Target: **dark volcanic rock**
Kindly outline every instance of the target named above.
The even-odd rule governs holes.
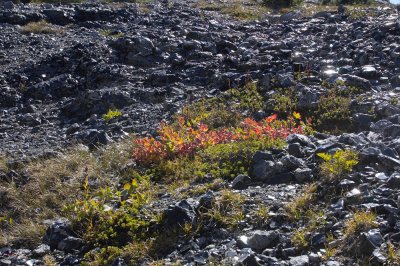
[[[72,235],[71,227],[71,223],[66,219],[58,219],[60,220],[53,221],[48,228],[46,232],[46,234],[43,239],[43,242],[49,245],[51,249],[55,249],[58,248],[61,242]]]

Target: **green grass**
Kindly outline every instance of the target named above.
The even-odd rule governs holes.
[[[348,150],[339,150],[332,155],[324,153],[319,153],[316,155],[325,161],[320,165],[321,177],[322,175],[322,180],[330,182],[335,181],[339,181],[352,171],[354,166],[358,165],[358,154],[356,151]]]

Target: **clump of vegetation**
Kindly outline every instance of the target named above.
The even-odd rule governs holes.
[[[348,220],[345,224],[345,227],[344,232],[346,236],[350,236],[356,234],[360,232],[366,231],[373,228],[376,228],[378,225],[376,221],[377,216],[376,214],[372,212],[362,211],[356,211],[353,215],[352,219]]]
[[[135,161],[146,164],[158,162],[163,159],[172,159],[178,156],[187,156],[192,157],[199,151],[218,144],[224,144],[232,142],[255,141],[263,140],[267,143],[279,139],[283,140],[290,134],[297,133],[302,134],[305,124],[294,117],[289,117],[287,121],[281,120],[277,120],[277,115],[273,115],[263,120],[258,122],[250,118],[245,118],[238,128],[224,128],[217,130],[211,130],[204,124],[200,122],[198,126],[188,124],[184,117],[179,117],[179,127],[177,130],[166,124],[161,124],[159,131],[159,140],[152,137],[147,137],[135,139],[134,157]]]
[[[124,37],[124,33],[116,31],[114,31],[110,29],[103,29],[99,31],[100,34],[106,37],[117,38],[119,38]]]
[[[300,229],[295,231],[291,239],[291,244],[301,249],[308,247],[308,238],[307,234],[308,230],[306,229]]]
[[[326,218],[325,214],[321,211],[317,210],[315,205],[317,198],[317,184],[311,184],[305,188],[303,193],[292,201],[286,204],[285,210],[289,221],[296,222],[296,226],[299,227],[300,222],[304,226],[295,230],[291,239],[291,243],[298,248],[303,249],[307,248],[309,246],[310,236],[314,233],[324,228],[326,224]]]
[[[257,140],[238,142],[226,143],[210,146],[198,152],[191,157],[183,156],[179,156],[173,159],[168,159],[159,161],[150,165],[152,169],[149,174],[152,180],[162,180],[165,182],[174,182],[182,180],[194,180],[201,181],[207,174],[211,175],[213,179],[231,179],[240,174],[248,174],[253,154],[258,150],[263,149],[269,149],[275,147],[283,147],[284,141],[282,139],[268,141],[264,140]]]
[[[351,116],[352,112],[351,107],[352,98],[360,94],[362,90],[354,87],[348,86],[343,82],[338,81],[332,84],[325,82],[322,83],[322,87],[326,90],[321,94],[317,103],[312,107],[305,109],[301,109],[298,105],[298,95],[296,89],[294,88],[277,89],[275,93],[271,97],[271,106],[268,107],[280,114],[285,115],[295,112],[300,112],[314,121],[314,123],[318,130],[325,130],[331,132],[341,132],[346,124],[346,130],[351,124]]]
[[[257,225],[258,226],[262,226],[265,224],[269,217],[269,209],[263,204],[259,204],[256,209],[252,212],[251,217],[251,222]]]
[[[391,265],[399,265],[400,263],[400,252],[392,243],[388,243],[387,246],[387,258],[390,266]]]
[[[0,217],[5,217],[5,221],[0,224],[0,242],[6,245],[18,245],[23,242],[25,247],[37,245],[42,237],[46,228],[42,220],[57,218],[64,214],[63,210],[66,205],[74,204],[76,200],[85,198],[82,184],[89,180],[90,191],[94,194],[101,188],[109,188],[114,192],[116,184],[115,180],[116,176],[123,178],[127,176],[131,177],[131,171],[127,170],[125,167],[131,159],[131,141],[125,141],[106,149],[102,149],[94,153],[80,147],[69,150],[64,155],[46,159],[38,159],[17,169],[11,169],[5,164],[3,169],[0,163],[1,170],[7,171],[12,170],[18,173],[27,171],[29,178],[26,183],[18,183],[18,177],[9,181],[0,181]],[[147,190],[146,182],[141,181],[140,189]]]
[[[329,182],[334,181],[341,180],[344,176],[352,171],[354,166],[358,164],[358,152],[351,150],[338,150],[332,155],[325,153],[319,153],[316,155],[325,161],[320,165],[321,174],[324,180]]]
[[[31,22],[23,26],[20,30],[20,32],[26,34],[30,33],[41,34],[51,34],[60,33],[63,31],[50,24],[46,21],[44,20],[40,20],[42,21],[35,22]]]
[[[248,82],[245,86],[233,89],[228,90],[228,94],[230,99],[235,103],[238,105],[240,110],[248,110],[252,112],[255,112],[262,109],[264,105],[264,100],[263,98],[257,89],[257,87],[256,83],[252,82]]]
[[[274,111],[284,114],[290,114],[296,111],[297,111],[297,106],[298,100],[295,89],[293,88],[290,88],[286,89],[278,89],[276,93],[271,97],[274,101],[274,108],[273,106]]]
[[[312,205],[315,200],[315,194],[317,190],[317,185],[315,184],[311,184],[306,187],[301,195],[293,199],[293,201],[289,202],[286,206],[286,212],[290,220],[294,221],[304,217],[306,212],[311,209]]]
[[[351,112],[350,108],[351,98],[348,96],[341,96],[338,92],[334,90],[330,90],[326,95],[321,96],[317,109],[315,112],[315,121],[320,125],[331,124],[329,125],[336,124],[346,122],[350,122]]]
[[[323,260],[328,260],[332,257],[335,256],[338,251],[335,247],[329,246],[331,245],[326,244],[325,247],[325,253],[323,257]]]
[[[217,198],[212,202],[212,207],[208,209],[204,209],[200,210],[202,223],[207,223],[212,222],[216,223],[221,226],[226,227],[230,229],[234,229],[238,226],[239,222],[244,220],[245,217],[242,205],[245,199],[243,196],[230,190],[223,190]]]
[[[70,215],[71,220],[75,222],[75,232],[78,232],[88,244],[94,245],[107,246],[119,245],[128,243],[131,239],[138,236],[141,228],[145,228],[148,222],[139,216],[139,210],[147,201],[146,194],[137,191],[138,183],[134,178],[131,183],[126,183],[121,190],[114,190],[110,187],[102,188],[92,196],[89,192],[88,180],[83,184],[84,192],[84,199],[78,200],[73,204],[69,205],[64,209],[66,213]]]
[[[277,8],[288,7],[295,6],[300,4],[304,1],[300,0],[263,0],[263,4],[269,7]]]
[[[396,97],[391,97],[389,100],[389,102],[390,104],[395,106],[399,104],[399,99]]]
[[[311,234],[315,232],[321,227],[325,226],[326,222],[325,216],[323,212],[321,211],[313,211],[312,209],[308,209],[304,214],[303,220],[306,222],[306,226],[300,229],[295,230],[293,237],[291,239],[292,244],[297,247],[301,249],[307,248],[309,244]]]
[[[180,128],[179,120],[181,116],[184,118],[188,126],[196,125],[200,123],[204,123],[210,129],[216,129],[226,127],[236,127],[243,120],[243,116],[240,112],[236,111],[232,105],[228,106],[227,99],[214,97],[209,99],[204,99],[183,107],[179,115],[175,117],[175,118],[171,125],[176,129]]]
[[[204,0],[201,0],[196,3],[196,7],[200,8],[201,10],[210,11],[217,11],[223,14],[228,15],[239,20],[252,20],[261,19],[262,15],[267,13],[268,9],[263,6],[256,3],[249,2],[245,3],[239,0],[235,0],[227,2],[221,3],[212,2],[208,2]]]
[[[107,121],[108,121],[115,118],[119,117],[123,114],[122,113],[120,110],[116,109],[115,110],[109,109],[107,113],[102,116],[103,119]]]

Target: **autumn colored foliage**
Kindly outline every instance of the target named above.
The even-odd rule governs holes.
[[[276,114],[259,121],[249,118],[244,119],[237,128],[225,128],[214,130],[210,130],[204,123],[199,123],[196,127],[186,122],[184,117],[179,117],[179,128],[177,129],[163,122],[159,129],[157,138],[149,137],[138,138],[134,140],[134,151],[133,153],[135,161],[142,163],[151,163],[159,161],[162,159],[171,159],[177,156],[190,156],[194,155],[196,151],[206,148],[210,146],[224,143],[237,142],[242,141],[267,139],[265,140],[284,139],[290,134],[298,133],[303,134],[304,123],[300,121],[300,114],[295,113],[286,120],[278,120]]]

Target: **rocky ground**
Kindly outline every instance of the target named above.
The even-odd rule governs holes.
[[[7,158],[8,168],[0,173],[1,184],[29,177],[29,173],[12,167],[43,157],[52,158],[61,154],[69,147],[82,143],[93,150],[100,146],[118,143],[131,133],[154,134],[161,120],[169,120],[182,106],[198,99],[218,96],[229,88],[241,86],[248,81],[255,81],[265,101],[264,108],[252,116],[264,117],[275,112],[284,113],[275,95],[288,96],[281,91],[294,91],[295,110],[308,115],[312,109],[323,110],[319,103],[329,84],[338,84],[339,90],[352,90],[348,105],[337,105],[333,119],[316,115],[316,132],[313,136],[293,135],[287,138],[288,145],[282,150],[260,151],[254,155],[250,175],[220,182],[226,190],[213,189],[195,196],[189,195],[194,185],[179,189],[180,195],[165,191],[146,207],[164,212],[164,222],[170,226],[199,220],[200,207],[233,191],[245,214],[232,230],[211,222],[202,233],[179,238],[168,252],[164,252],[157,265],[231,265],[368,265],[395,265],[400,237],[400,156],[400,23],[396,10],[387,5],[348,11],[341,7],[338,11],[322,11],[307,17],[297,11],[281,15],[269,14],[256,21],[239,21],[206,6],[200,7],[189,1],[157,1],[148,4],[125,4],[13,5],[6,2],[0,12],[0,153]],[[88,251],[84,241],[74,233],[68,220],[51,221],[41,244],[35,247],[6,242],[0,250],[0,265],[42,265],[49,254],[61,265],[79,265]],[[336,183],[323,181],[318,166],[321,162],[316,153],[333,153],[341,148],[357,151],[359,162],[353,171]],[[375,214],[374,221],[352,237],[344,232],[357,210]],[[49,34],[23,33],[26,23],[46,20],[54,33]],[[314,217],[303,218],[302,193],[312,193]],[[123,115],[109,121],[101,117],[110,109],[119,109]],[[155,258],[144,258],[135,265],[150,265]],[[111,265],[125,265],[123,258],[115,258]],[[0,193],[0,200],[5,200],[7,196],[4,188]],[[0,203],[0,214],[10,206]],[[286,206],[295,206],[294,214]],[[303,233],[306,244],[300,241]]]

